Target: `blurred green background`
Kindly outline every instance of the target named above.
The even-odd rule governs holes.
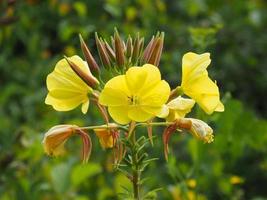
[[[54,125],[62,123],[82,125],[101,124],[96,110],[92,105],[87,115],[83,115],[78,109],[60,114],[44,103],[46,93],[45,78],[52,71],[56,63],[64,54],[69,55],[77,54],[82,56],[79,45],[78,33],[82,34],[89,47],[95,52],[94,34],[96,30],[103,38],[112,35],[114,26],[118,28],[123,37],[138,32],[148,40],[158,30],[165,32],[165,45],[160,67],[164,78],[174,87],[180,83],[181,59],[184,53],[190,51],[202,53],[207,51],[211,53],[212,63],[209,69],[210,76],[218,82],[225,106],[225,112],[208,116],[198,109],[194,111],[198,117],[209,122],[215,131],[215,140],[213,144],[205,145],[188,135],[173,135],[171,142],[171,156],[169,162],[165,162],[163,155],[163,147],[161,139],[162,129],[154,129],[155,146],[147,148],[152,156],[161,158],[153,164],[145,174],[150,178],[147,182],[146,190],[163,187],[157,195],[157,199],[172,199],[176,200],[191,199],[224,199],[239,200],[243,199],[262,200],[267,199],[267,105],[266,101],[267,81],[267,2],[263,0],[138,0],[92,0],[88,1],[54,0],[27,0],[23,1],[4,0],[0,2],[0,200],[69,200],[93,200],[118,199],[117,193],[121,192],[121,185],[130,185],[120,173],[112,171],[112,151],[103,151],[92,132],[93,149],[89,164],[80,166],[80,150],[81,144],[79,138],[73,138],[67,145],[69,154],[60,158],[50,158],[44,155],[41,143],[44,132]]]

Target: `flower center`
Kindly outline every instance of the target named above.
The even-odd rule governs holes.
[[[131,105],[137,105],[138,103],[138,97],[134,95],[129,97],[128,96],[129,102]]]

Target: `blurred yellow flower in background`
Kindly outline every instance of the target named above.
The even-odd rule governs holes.
[[[191,52],[184,54],[182,61],[182,79],[181,88],[184,93],[196,101],[200,106],[207,114],[211,114],[215,111],[221,112],[224,111],[224,106],[220,100],[220,96],[218,87],[215,82],[214,82],[209,78],[207,70],[206,70],[211,61],[209,53],[200,54],[196,54]]]
[[[45,104],[52,105],[55,110],[60,111],[68,111],[73,109],[82,104],[82,108],[81,109],[84,114],[87,112],[89,105],[89,101],[88,94],[92,92],[92,88],[87,85],[72,69],[66,60],[67,59],[61,59],[56,65],[54,71],[48,75],[46,82],[47,86],[49,92],[45,100]],[[88,74],[93,77],[86,62],[82,60],[79,56],[76,55],[68,58],[71,62],[75,63],[84,73]]]
[[[163,105],[167,102],[170,94],[170,88],[167,82],[161,79],[161,75],[159,69],[153,65],[149,64],[146,64],[141,67],[132,67],[127,71],[125,75],[120,75],[113,78],[107,82],[105,86],[100,95],[99,100],[101,105],[108,106],[108,110],[112,118],[117,122],[121,124],[128,124],[131,120],[135,121],[140,122],[146,121],[154,117],[160,113]]]

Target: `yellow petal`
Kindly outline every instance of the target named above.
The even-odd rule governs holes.
[[[129,110],[128,106],[109,106],[108,109],[109,113],[114,121],[115,121],[120,124],[126,124],[130,122],[131,120],[128,116],[128,110]]]
[[[224,106],[221,101],[220,101],[215,110],[215,111],[220,112],[224,112]]]
[[[170,89],[169,85],[166,81],[162,80],[163,81],[159,81],[158,83],[146,90],[143,90],[141,94],[142,95],[140,99],[140,105],[156,106],[160,106],[160,107],[165,103],[166,103],[169,97],[170,93]]]
[[[146,64],[141,67],[131,67],[126,73],[126,80],[128,87],[132,94],[138,94],[138,92],[146,90],[158,83],[161,79],[160,70],[159,72],[158,68],[150,64]]]
[[[78,106],[84,101],[84,97],[80,96],[77,96],[73,98],[69,99],[61,99],[55,98],[49,94],[48,94],[45,100],[45,103],[49,105],[52,105],[53,108],[58,111],[68,111],[73,109]]]
[[[197,101],[201,108],[208,114],[209,114],[213,113],[216,109],[220,102],[219,95],[219,90],[215,82],[214,82],[209,78],[204,76],[204,77],[199,78],[195,83],[191,85],[190,90],[188,90],[186,94]]]
[[[124,74],[119,76],[117,76],[108,81],[105,86],[100,95],[99,100],[100,104],[107,106],[117,106],[128,105],[129,100],[128,97],[129,95],[130,97],[130,93],[127,87]]]
[[[186,98],[184,98],[180,96],[170,101],[167,105],[170,109],[177,110],[192,110],[190,109],[194,106],[195,102],[194,100]]]
[[[187,82],[197,77],[203,73],[207,73],[206,70],[211,61],[210,58],[210,54],[208,53],[200,54],[196,54],[191,52],[184,54],[182,61],[182,84],[187,84]]]
[[[88,110],[89,106],[89,100],[90,99],[86,100],[87,101],[82,104],[82,108],[81,109],[83,114],[86,114]]]
[[[147,112],[142,109],[142,107],[138,106],[131,106],[129,110],[129,111],[128,115],[131,120],[138,122],[143,122],[148,120],[152,118],[154,115]]]
[[[163,105],[161,109],[161,111],[157,116],[157,117],[162,118],[166,118],[169,114],[170,110],[169,112],[169,107],[167,105]]]

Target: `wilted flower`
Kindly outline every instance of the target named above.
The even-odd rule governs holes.
[[[190,120],[192,123],[192,125],[190,131],[195,137],[205,142],[205,143],[209,143],[213,142],[214,139],[213,130],[208,124],[198,119],[188,118],[184,119],[186,120]]]
[[[100,129],[94,129],[94,131],[99,139],[100,145],[101,143],[102,148],[113,148],[115,146],[118,135],[118,130],[112,129],[106,129],[102,128],[104,129],[98,128]]]
[[[49,131],[45,133],[44,138],[42,143],[43,143],[45,153],[46,153],[51,156],[57,156],[61,155],[65,153],[65,150],[64,145],[68,139],[72,136],[76,134],[81,136],[83,143],[83,148],[82,152],[83,156],[83,161],[85,161],[86,162],[89,158],[91,150],[91,142],[90,138],[86,133],[79,129],[79,127],[75,125],[57,125],[48,130]]]
[[[48,155],[55,156],[61,155],[65,152],[64,145],[68,138],[75,134],[75,128],[77,128],[77,126],[73,125],[57,125],[48,130],[48,132],[46,132],[43,140],[44,150]]]
[[[220,111],[218,112],[224,111],[224,107],[220,100],[220,96],[218,87],[215,82],[214,82],[209,78],[207,70],[206,70],[211,61],[209,53],[200,54],[196,54],[191,52],[184,54],[182,61],[182,79],[181,88],[184,93],[196,101],[200,106],[207,114],[211,114],[215,111]]]
[[[120,75],[113,78],[107,82],[99,97],[99,103],[105,106],[108,106],[108,110],[112,118],[117,122],[121,124],[128,124],[131,120],[139,122],[147,121],[160,113],[163,105],[167,102],[170,92],[170,88],[167,82],[161,79],[161,74],[157,67],[150,64],[146,64],[141,67],[132,67],[127,71],[125,75]]]
[[[162,112],[157,116],[161,118],[166,118],[166,121],[172,121],[185,117],[186,114],[190,112],[195,103],[195,101],[191,99],[184,98],[180,96],[172,100],[163,107]]]
[[[78,72],[84,73],[86,77],[88,77],[98,83],[97,79],[93,77],[88,67],[87,63],[80,58],[80,57],[76,55],[66,59],[62,59],[57,63],[53,72],[48,75],[47,80],[47,87],[49,92],[46,98],[45,103],[49,105],[52,105],[55,110],[60,111],[68,111],[73,109],[82,104],[82,111],[84,114],[87,112],[89,105],[89,101],[88,94],[92,92],[92,88],[80,77],[77,74]],[[68,62],[69,62],[77,68],[77,72],[73,70]]]

